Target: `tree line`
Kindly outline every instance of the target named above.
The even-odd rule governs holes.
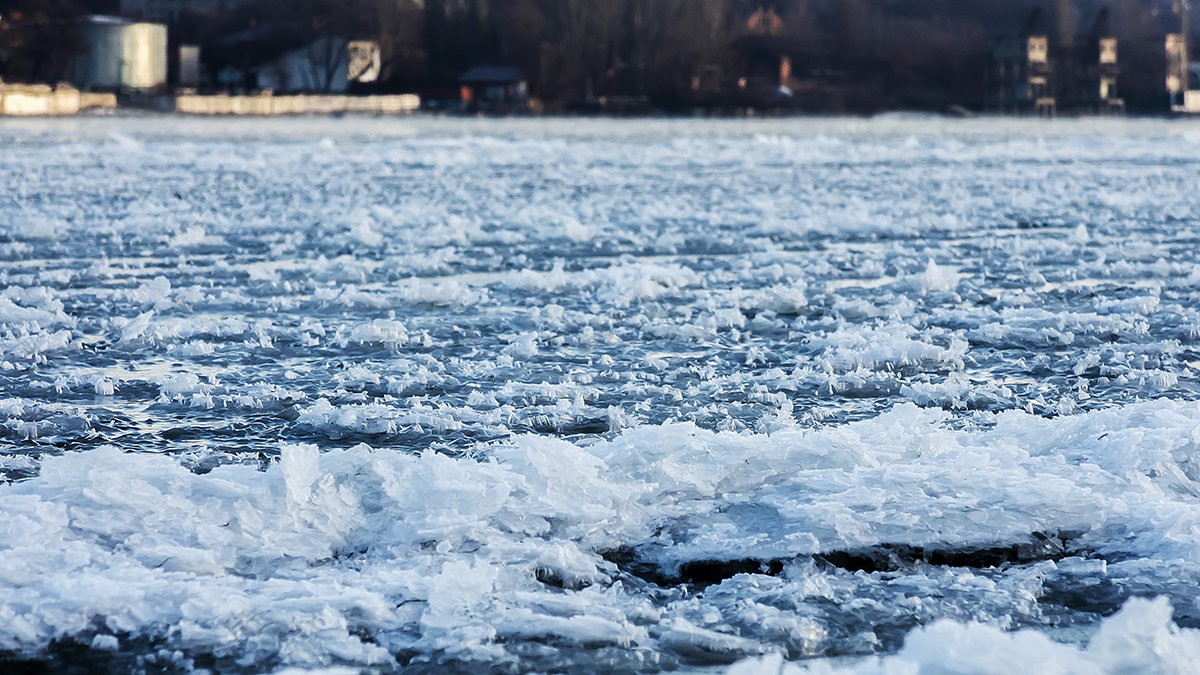
[[[378,41],[383,65],[374,90],[417,91],[433,97],[452,97],[458,76],[475,64],[514,65],[524,72],[532,93],[552,111],[586,106],[602,98],[644,101],[651,108],[668,110],[696,105],[737,105],[745,100],[746,74],[753,73],[756,43],[789,55],[792,77],[808,86],[791,100],[805,109],[826,112],[867,112],[890,109],[980,108],[985,97],[983,74],[994,39],[1023,30],[1035,10],[1042,9],[1047,33],[1054,35],[1066,5],[1081,34],[1100,10],[1109,10],[1111,30],[1121,41],[1121,88],[1132,110],[1152,110],[1161,100],[1162,35],[1171,28],[1172,0],[1006,0],[645,0],[204,0],[196,0],[171,17],[172,44],[200,44],[210,69],[242,66],[277,49],[330,36]],[[22,15],[21,27],[0,31],[0,78],[49,81],[59,76],[78,40],[65,27],[73,15],[120,12],[120,0],[0,0],[0,16]],[[749,19],[762,11],[775,17],[769,26],[749,26]]]

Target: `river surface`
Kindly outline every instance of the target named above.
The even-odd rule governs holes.
[[[261,120],[99,116],[0,123],[0,665],[122,672],[271,672],[289,668],[381,672],[723,672],[906,672],[905,668],[1122,670],[1184,672],[1200,650],[1200,123],[1150,120],[957,120],[896,116],[868,120],[614,121],[579,119],[304,118]]]

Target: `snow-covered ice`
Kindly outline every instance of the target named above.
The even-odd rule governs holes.
[[[1012,121],[891,117],[872,120],[645,121],[377,119],[227,120],[89,117],[0,122],[0,620],[0,664],[83,664],[109,672],[430,671],[728,671],[737,673],[1190,672],[1200,652],[1200,123],[1141,120]]]

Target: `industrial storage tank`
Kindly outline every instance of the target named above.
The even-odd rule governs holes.
[[[74,83],[82,89],[113,89],[122,88],[147,89],[165,85],[167,80],[167,27],[162,24],[130,21],[116,17],[92,16],[84,20],[80,28],[84,51],[74,61]]]

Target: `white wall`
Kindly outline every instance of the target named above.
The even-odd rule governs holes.
[[[165,84],[167,80],[167,30],[165,25],[150,23],[129,23],[110,20],[97,21],[93,20],[83,25],[84,52],[74,59],[73,82],[81,88],[150,88]]]

